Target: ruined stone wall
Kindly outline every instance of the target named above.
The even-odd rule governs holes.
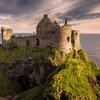
[[[58,48],[59,44],[58,45],[59,39],[58,39],[60,35],[60,26],[55,22],[54,21],[54,26],[52,30],[51,40],[52,42],[52,46]]]
[[[28,41],[29,45],[35,45],[40,46],[38,47],[43,47],[52,45],[52,43],[51,38],[47,37],[31,36],[18,37],[12,36],[10,40],[9,41],[9,42],[13,42],[14,43],[19,47],[24,47],[28,45],[27,43]],[[38,43],[38,45],[37,45],[37,41]],[[37,40],[38,38],[38,41]]]
[[[13,34],[13,30],[11,29],[4,29],[3,38],[3,40],[8,41],[11,37]]]
[[[53,45],[51,39],[52,38],[46,37],[42,38],[44,37],[39,38],[40,40],[40,45],[38,46],[42,47],[51,46]]]
[[[73,38],[75,42],[74,49],[77,51],[81,49],[80,36],[80,31],[78,30],[73,30]]]
[[[29,41],[29,45],[33,45],[34,43],[34,46],[36,42],[35,39],[36,37],[31,36],[19,37],[13,37],[15,36],[11,37],[11,40],[10,38],[9,42],[13,42],[19,47],[23,47],[27,46],[27,41]]]

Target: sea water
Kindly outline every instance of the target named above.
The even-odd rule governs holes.
[[[84,48],[90,59],[91,60],[93,60],[100,68],[100,34],[81,34],[80,38],[82,47]]]
[[[82,47],[84,48],[90,59],[91,60],[93,60],[99,67],[100,65],[100,34],[81,34],[80,37]],[[0,36],[0,44],[1,42],[1,34]]]

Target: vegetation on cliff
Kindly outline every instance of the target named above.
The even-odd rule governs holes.
[[[62,69],[54,74],[49,83],[48,84],[48,85],[43,92],[43,99],[46,99],[47,100],[47,98],[54,98],[54,100],[62,100],[64,99],[62,98],[67,98],[63,100],[67,100],[95,100],[99,100],[100,96],[100,88],[98,83],[97,76],[99,76],[100,74],[100,70],[97,68],[96,67],[94,63],[92,62],[88,62],[86,63],[81,60],[74,59],[70,59],[62,65],[59,67],[62,67]]]
[[[87,55],[83,49],[82,49],[78,51],[73,50],[68,54],[63,53],[58,51],[54,48],[51,47],[41,48],[34,46],[29,46],[31,47],[22,48],[18,48],[11,50],[6,50],[0,49],[0,62],[5,63],[6,63],[6,67],[2,68],[2,64],[1,66],[2,70],[5,70],[7,76],[11,78],[3,81],[4,77],[5,74],[0,72],[0,82],[6,86],[4,83],[10,83],[8,84],[8,88],[3,89],[1,85],[0,89],[0,93],[2,92],[1,96],[10,95],[8,94],[17,91],[15,87],[15,83],[12,82],[15,81],[18,83],[19,78],[21,77],[26,86],[27,86],[26,78],[24,77],[27,77],[29,85],[29,86],[26,91],[25,89],[27,88],[20,88],[20,91],[16,97],[16,100],[99,100],[100,96],[100,68],[97,67],[93,62],[89,61]],[[43,82],[38,80],[43,80],[44,77],[45,81]],[[19,83],[20,87],[21,86],[23,85]],[[9,93],[9,87],[11,91]],[[47,74],[44,73],[46,70]],[[44,68],[48,68],[46,69],[44,71]],[[8,91],[6,94],[4,92]],[[45,75],[42,77],[40,76]],[[49,71],[50,73],[47,72]]]
[[[0,70],[0,96],[5,96],[9,95],[13,93],[17,90],[15,83],[9,78],[8,79],[8,75],[7,77],[3,70]]]

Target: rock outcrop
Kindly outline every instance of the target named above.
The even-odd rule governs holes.
[[[54,68],[52,66],[52,62],[51,64],[50,60],[42,58],[36,57],[38,58],[34,57],[30,57],[20,60],[15,61],[11,66],[10,69],[7,70],[7,74],[11,79],[16,81],[21,87],[23,89],[28,89],[28,88],[43,84],[47,79],[48,75],[52,72]]]

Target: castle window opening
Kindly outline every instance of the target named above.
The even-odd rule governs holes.
[[[40,41],[37,37],[36,39],[36,46],[39,46],[40,45]]]
[[[26,46],[29,46],[30,45],[30,41],[28,40],[26,40]]]
[[[71,37],[67,37],[67,42],[69,42],[70,38]]]
[[[76,33],[76,37],[78,34],[79,33]]]
[[[71,48],[68,49],[71,50]]]
[[[52,34],[55,34],[55,31],[52,31]]]

